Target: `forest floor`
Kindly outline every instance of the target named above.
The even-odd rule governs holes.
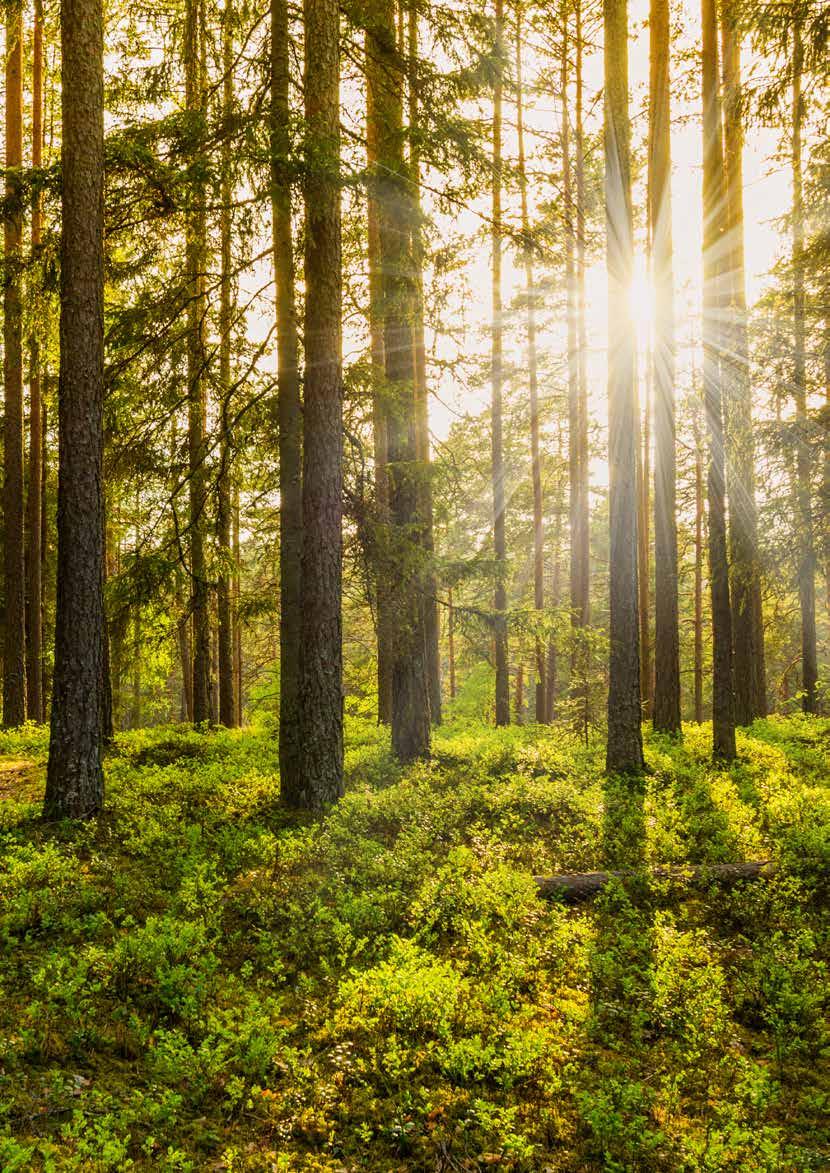
[[[383,736],[367,723],[350,722],[347,743],[348,796],[324,819],[290,817],[277,806],[276,739],[266,731],[195,733],[166,728],[120,735],[107,762],[107,810],[97,824],[47,826],[38,820],[47,734],[35,727],[0,737],[0,1169],[112,1170],[805,1170],[830,1168],[830,1046],[828,985],[830,857],[830,721],[797,717],[765,720],[739,736],[740,763],[725,771],[709,764],[711,729],[687,726],[683,745],[648,737],[649,776],[642,788],[604,779],[600,743],[585,746],[561,728],[496,730],[459,721],[437,733],[433,762],[402,771],[391,763]],[[577,908],[539,900],[533,875],[600,868],[767,858],[781,862],[774,878],[726,887],[663,890],[642,872]]]

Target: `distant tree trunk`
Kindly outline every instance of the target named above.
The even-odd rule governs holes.
[[[825,314],[823,350],[825,391],[825,410],[827,414],[827,433],[825,437],[823,469],[824,540],[824,548],[826,603],[829,618],[830,616],[830,308]]]
[[[32,328],[29,340],[29,380],[30,402],[29,461],[28,491],[26,505],[26,655],[27,715],[30,720],[42,723],[45,719],[43,688],[42,558],[42,501],[43,401],[41,385],[40,342],[36,328]],[[43,124],[43,19],[42,0],[35,0],[34,8],[32,76],[32,168],[42,168]],[[42,213],[40,193],[33,194],[31,218],[31,252],[36,267],[39,263],[39,254],[42,242]]]
[[[4,637],[3,723],[6,728],[21,725],[26,719],[26,623],[24,517],[24,434],[21,276],[22,218],[20,171],[22,162],[22,7],[12,2],[6,9],[5,118],[6,212],[4,222],[5,271],[3,309],[5,415],[4,420],[4,528],[5,614]]]
[[[456,696],[456,667],[454,638],[455,634],[455,613],[452,588],[448,592],[448,651],[449,685],[450,700],[454,700]]]
[[[695,417],[695,556],[694,583],[694,720],[700,725],[703,720],[703,537],[705,504],[704,497],[703,470],[703,450],[696,412]]]
[[[440,725],[442,717],[442,692],[440,646],[440,629],[434,549],[432,481],[430,463],[429,410],[426,365],[423,270],[424,266],[424,248],[420,194],[421,177],[420,172],[418,52],[418,9],[414,0],[408,0],[408,31],[409,167],[413,204],[411,233],[413,281],[413,309],[412,322],[414,354],[417,459],[421,467],[422,516],[427,567],[424,589],[424,621],[430,718],[433,725]]]
[[[568,472],[570,544],[569,555],[569,581],[572,630],[575,636],[571,661],[571,693],[576,696],[580,686],[577,682],[584,669],[580,633],[584,625],[585,595],[583,576],[583,546],[587,536],[582,531],[582,471],[581,400],[577,277],[576,268],[577,237],[572,182],[568,85],[569,44],[567,18],[567,8],[563,8],[563,33],[560,80],[562,108],[561,143],[563,179],[562,188],[565,213],[565,265],[568,395]]]
[[[243,723],[243,698],[242,694],[243,672],[242,639],[242,627],[240,613],[241,585],[240,528],[240,496],[238,480],[233,487],[232,526],[232,544],[234,567],[232,587],[235,695],[236,707],[236,723],[239,728]]]
[[[231,368],[232,328],[233,324],[231,260],[232,146],[229,123],[233,115],[234,94],[233,79],[233,31],[234,7],[226,0],[222,16],[223,117],[226,123],[222,149],[220,199],[220,241],[221,263],[219,328],[220,336],[219,358],[220,408],[220,465],[217,489],[217,539],[220,563],[217,585],[219,720],[222,725],[232,728],[236,723],[233,659],[233,627],[231,601],[231,516],[232,448],[229,426],[232,377]]]
[[[317,809],[339,798],[343,791],[342,603],[342,409],[341,330],[340,103],[339,6],[336,0],[304,0],[305,64],[304,89],[307,163],[305,174],[305,365],[301,633],[302,659],[301,702],[302,785],[288,798],[292,805]]]
[[[588,406],[586,294],[585,172],[583,110],[583,61],[582,0],[575,0],[575,142],[576,226],[577,249],[576,258],[578,367],[578,469],[579,485],[576,545],[579,562],[579,597],[577,613],[583,627],[587,627],[590,619],[590,553]],[[587,692],[582,700],[587,705]]]
[[[276,284],[277,362],[277,407],[280,489],[280,697],[279,751],[282,799],[289,805],[297,805],[302,784],[302,757],[300,696],[302,673],[301,641],[303,526],[302,469],[302,416],[298,326],[296,302],[290,159],[291,129],[289,54],[289,20],[287,0],[271,0],[271,190],[274,269]]]
[[[373,177],[378,202],[383,290],[385,376],[388,400],[387,429],[393,578],[391,600],[395,623],[392,702],[392,748],[400,761],[410,761],[429,754],[430,727],[424,561],[425,535],[423,478],[418,439],[418,411],[412,319],[416,291],[409,245],[415,207],[403,154],[403,98],[404,62],[397,43],[394,0],[376,0],[370,11],[369,45],[374,64],[370,72],[373,108],[377,124],[378,169]]]
[[[792,221],[793,317],[794,334],[793,375],[796,414],[796,465],[799,549],[798,588],[801,617],[802,673],[802,705],[805,713],[817,712],[817,647],[815,601],[815,555],[813,539],[813,519],[811,495],[811,461],[807,433],[807,392],[804,261],[804,227],[802,161],[802,133],[803,111],[802,89],[803,47],[800,19],[796,18],[792,24],[793,47],[792,108],[792,174],[793,196]]]
[[[640,637],[640,680],[642,713],[646,717],[650,717],[652,712],[652,676],[650,630],[650,544],[649,523],[650,507],[651,379],[651,354],[646,357],[645,388],[645,401],[641,432],[640,427],[639,396],[637,407],[637,457],[638,517],[637,522],[638,544],[638,581]]]
[[[670,106],[670,29],[668,0],[650,0],[649,195],[648,202],[655,303],[654,339],[652,359],[655,400],[655,478],[654,501],[655,567],[655,669],[653,723],[655,730],[677,734],[681,728],[681,702],[679,649],[678,566],[676,515],[676,451],[674,297],[671,185]]]
[[[58,556],[55,662],[51,718],[51,735],[44,808],[46,818],[90,818],[103,804],[102,739],[102,671],[104,616],[102,584],[103,540],[102,468],[104,224],[103,184],[103,20],[100,0],[63,0],[61,27],[62,67],[62,203],[59,425]]]
[[[721,357],[724,342],[722,329],[723,233],[725,222],[721,113],[719,100],[717,24],[715,0],[702,0],[703,194],[703,311],[704,397],[709,444],[708,485],[709,519],[709,559],[713,640],[713,751],[716,758],[731,760],[736,756],[733,686],[731,615],[726,540],[726,490]]]
[[[538,614],[544,610],[544,538],[538,388],[538,369],[536,331],[536,291],[527,192],[527,182],[524,137],[522,66],[522,8],[520,3],[516,12],[516,87],[519,183],[521,196],[521,219],[527,306],[527,351],[530,413],[531,474],[533,501],[534,607]],[[535,638],[535,663],[536,667],[535,712],[537,720],[543,720],[546,712],[546,671],[544,641],[538,631]]]
[[[203,180],[192,181],[188,199],[185,234],[185,258],[187,301],[187,386],[188,392],[189,528],[192,624],[193,628],[193,721],[198,725],[212,721],[211,700],[211,663],[209,589],[205,551],[207,484],[206,459],[206,325],[207,309],[205,264],[206,260],[206,212]],[[196,133],[200,139],[204,131],[205,98],[203,9],[200,0],[187,0],[185,11],[184,53],[186,110],[197,119]]]
[[[514,704],[515,723],[521,726],[524,722],[524,665],[520,662],[516,669],[516,678]]]
[[[723,7],[721,29],[723,93],[724,153],[726,188],[730,309],[727,331],[728,342],[724,350],[724,371],[728,388],[727,451],[729,491],[732,504],[729,513],[730,578],[733,636],[735,710],[736,724],[745,725],[766,713],[766,685],[754,462],[754,446],[745,285],[741,97],[740,40],[729,1]]]
[[[644,766],[641,730],[639,627],[637,565],[637,485],[635,347],[629,300],[633,261],[633,242],[630,167],[630,129],[628,109],[628,25],[626,0],[604,0],[605,58],[605,105],[604,134],[609,330],[608,355],[610,563],[610,658],[606,766],[609,773],[640,773]]]
[[[505,508],[505,485],[502,408],[504,376],[503,366],[502,239],[503,234],[501,186],[502,182],[502,118],[504,53],[503,34],[503,0],[495,0],[495,36],[496,76],[493,101],[492,255],[491,387],[492,393],[491,418],[491,460],[493,503],[493,530],[496,580],[494,596],[495,722],[497,726],[508,725],[510,721],[508,663]]]
[[[390,590],[389,509],[389,487],[384,335],[383,285],[378,197],[375,182],[369,182],[367,193],[367,247],[368,255],[370,356],[373,390],[372,421],[377,525],[376,608],[378,706],[378,720],[380,724],[390,724],[392,709],[392,681],[395,629]],[[368,29],[365,36],[365,48],[367,79],[367,169],[371,177],[376,172],[378,161],[378,124],[374,101],[379,81],[376,73],[378,66]]]
[[[561,557],[563,518],[565,512],[564,487],[560,478],[556,487],[554,517],[551,586],[550,593],[551,606],[556,613],[561,605],[561,584],[562,574]],[[546,707],[544,719],[547,724],[552,723],[556,715],[556,709],[559,692],[559,676],[558,672],[559,660],[557,645],[554,637],[548,641],[546,675]],[[560,432],[558,450],[558,462],[561,466],[563,459],[562,437]]]

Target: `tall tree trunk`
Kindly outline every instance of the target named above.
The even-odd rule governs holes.
[[[577,516],[577,547],[579,563],[579,593],[578,616],[583,627],[587,627],[590,617],[590,567],[588,409],[586,283],[585,178],[584,129],[582,0],[575,0],[575,158],[577,247],[576,264],[577,302],[578,378],[578,460],[579,492]]]
[[[800,19],[796,18],[792,26],[793,46],[792,111],[792,178],[793,196],[792,219],[793,316],[794,336],[793,371],[797,435],[796,474],[797,518],[799,545],[798,587],[801,619],[802,675],[802,705],[805,713],[817,712],[817,648],[815,602],[815,555],[813,537],[813,516],[811,496],[811,461],[807,432],[807,391],[804,263],[804,227],[802,161],[802,133],[803,111],[802,89],[803,47]]]
[[[293,805],[315,809],[337,799],[343,792],[342,602],[342,463],[343,401],[341,356],[340,100],[339,7],[337,0],[304,0],[305,42],[304,100],[306,133],[305,214],[305,368],[303,482],[303,533],[301,619],[302,670],[301,685],[301,786],[288,797]]]
[[[571,622],[574,639],[571,660],[571,695],[576,698],[581,688],[584,669],[581,633],[584,623],[585,602],[584,598],[583,551],[585,536],[582,531],[582,465],[581,406],[577,266],[578,232],[573,198],[568,87],[569,40],[568,35],[568,8],[565,4],[562,9],[563,32],[560,81],[562,108],[561,143],[563,176],[563,202],[565,210],[565,263],[568,399],[568,473],[570,542],[569,559],[569,581]]]
[[[403,158],[403,101],[404,61],[396,39],[394,0],[378,0],[372,5],[368,38],[373,67],[369,75],[376,126],[378,167],[372,179],[377,194],[383,283],[384,351],[388,409],[386,414],[393,570],[390,598],[396,626],[393,649],[392,748],[399,760],[410,761],[429,754],[430,727],[424,561],[425,531],[422,452],[418,441],[419,425],[412,323],[415,288],[409,237],[415,212],[411,183]]]
[[[655,582],[655,634],[653,723],[656,730],[677,734],[681,728],[681,700],[679,650],[678,559],[676,516],[676,458],[674,296],[671,185],[670,102],[670,28],[668,0],[651,0],[650,16],[649,194],[648,203],[655,304],[654,336],[652,357],[655,404],[655,476],[654,499]]]
[[[395,627],[390,588],[391,565],[390,561],[388,445],[384,338],[383,283],[378,196],[375,183],[370,181],[367,191],[367,249],[368,253],[370,354],[373,394],[372,418],[377,538],[376,577],[376,607],[378,718],[379,724],[390,724],[392,711],[392,677],[394,654]],[[378,162],[378,123],[374,100],[379,80],[373,73],[378,67],[370,33],[366,30],[365,49],[367,80],[367,171],[371,177],[375,174]]]
[[[4,560],[5,588],[3,723],[7,728],[20,725],[26,720],[26,628],[24,514],[25,506],[24,475],[21,263],[22,217],[20,173],[22,160],[22,7],[12,2],[6,9],[5,117],[6,212],[4,223],[5,273],[3,302],[4,372],[5,413],[4,418]]]
[[[695,456],[695,553],[694,576],[694,718],[697,724],[701,724],[703,720],[703,537],[705,508],[703,466],[703,448],[699,425],[697,410],[696,409],[694,422]]]
[[[731,2],[724,5],[721,25],[724,143],[730,307],[723,361],[729,408],[727,423],[728,480],[731,505],[729,513],[730,578],[733,638],[735,709],[736,724],[745,725],[766,713],[766,685],[754,462],[754,443],[745,284],[740,48],[740,37],[734,21]]]
[[[640,425],[639,398],[637,414],[637,456],[638,518],[637,522],[638,544],[638,581],[640,637],[640,680],[642,713],[646,717],[650,717],[652,712],[652,676],[650,630],[650,538],[649,529],[650,495],[651,393],[651,353],[646,356],[644,408],[641,432]]]
[[[827,416],[823,463],[823,484],[822,491],[824,518],[824,546],[823,550],[825,578],[826,602],[828,617],[830,617],[830,308],[825,312],[823,350],[825,394],[825,409]]]
[[[290,172],[291,130],[289,55],[289,21],[287,0],[272,0],[271,141],[271,181],[273,248],[276,289],[277,355],[277,405],[279,448],[280,490],[280,709],[279,744],[282,799],[291,806],[297,804],[302,783],[302,760],[300,695],[302,672],[301,642],[303,527],[302,469],[302,414]]]
[[[29,340],[29,384],[30,400],[29,471],[26,507],[26,655],[27,715],[30,720],[41,722],[45,719],[43,691],[42,558],[41,540],[42,526],[42,500],[41,491],[43,436],[43,402],[41,384],[40,340],[36,326],[31,332]],[[43,124],[43,19],[42,0],[35,0],[34,11],[32,57],[32,167],[36,170],[42,168]],[[31,218],[31,250],[36,274],[40,261],[39,254],[42,242],[42,213],[40,193],[33,194]]]
[[[448,589],[448,652],[449,686],[450,699],[454,700],[457,692],[456,683],[455,636],[455,613],[452,588]]]
[[[408,33],[409,167],[413,203],[411,236],[413,283],[412,329],[413,333],[416,421],[416,452],[421,471],[422,512],[425,554],[427,561],[424,590],[424,622],[427,664],[427,682],[431,723],[439,726],[442,715],[442,693],[440,647],[440,629],[434,549],[432,481],[430,463],[429,408],[426,369],[423,268],[425,255],[420,197],[420,151],[418,57],[418,11],[415,0],[408,0]]]
[[[722,326],[724,309],[722,292],[725,214],[723,180],[722,128],[719,92],[717,22],[715,0],[702,0],[703,195],[703,356],[704,399],[709,442],[708,481],[709,522],[709,559],[713,640],[713,751],[716,758],[731,760],[736,756],[732,662],[731,612],[726,540],[726,483],[721,354],[724,347]]]
[[[521,198],[521,220],[527,307],[527,351],[529,390],[532,492],[533,496],[533,537],[534,607],[538,614],[544,610],[544,539],[538,389],[538,368],[536,330],[536,293],[533,254],[527,194],[527,182],[524,135],[522,64],[522,8],[520,3],[516,12],[516,89],[519,181]],[[535,716],[537,721],[544,721],[546,712],[546,673],[544,640],[538,630],[535,639],[536,686],[535,691]]]
[[[605,108],[604,133],[609,335],[608,346],[610,563],[610,657],[606,767],[612,773],[640,773],[644,766],[641,730],[640,669],[637,557],[637,485],[635,343],[629,300],[633,261],[633,240],[630,169],[630,128],[628,108],[628,25],[626,0],[604,0],[605,56]]]
[[[193,672],[193,720],[198,725],[212,721],[211,701],[210,586],[207,577],[205,546],[207,489],[206,400],[206,212],[203,180],[194,179],[189,192],[185,232],[185,255],[187,302],[187,357],[190,557]],[[204,132],[205,88],[203,11],[202,0],[187,0],[185,14],[184,57],[186,110],[194,117],[195,133],[200,141]]]
[[[555,493],[553,539],[552,564],[550,593],[551,607],[557,614],[561,605],[561,585],[562,573],[561,558],[563,519],[565,511],[564,486],[560,475],[557,480]],[[556,709],[559,692],[558,686],[559,680],[558,668],[559,658],[556,639],[551,637],[548,642],[546,672],[546,700],[545,723],[552,723],[556,715]],[[557,464],[561,468],[563,461],[563,444],[560,430],[558,441]]]
[[[492,249],[491,406],[491,461],[493,504],[493,530],[496,580],[494,595],[495,722],[498,727],[510,723],[507,619],[505,506],[505,479],[503,449],[503,338],[502,269],[502,119],[504,54],[503,33],[503,0],[495,0],[495,34],[496,76],[493,101]]]
[[[94,816],[103,803],[102,740],[102,665],[104,632],[103,579],[103,508],[102,479],[104,220],[103,181],[103,20],[100,0],[64,0],[61,25],[62,69],[62,203],[59,426],[58,559],[55,655],[50,744],[44,808],[46,818]]]
[[[220,465],[217,489],[217,542],[219,549],[219,572],[217,582],[217,615],[219,707],[219,721],[224,726],[233,727],[236,723],[233,658],[233,628],[231,598],[231,570],[232,562],[231,539],[232,448],[229,425],[232,377],[231,368],[232,329],[233,325],[231,259],[232,148],[230,128],[234,102],[233,71],[234,64],[233,45],[234,7],[226,0],[222,16],[223,115],[225,120],[225,136],[222,147],[220,199],[220,240],[221,262],[219,328],[220,336],[219,371],[220,393]]]
[[[240,521],[240,495],[238,479],[233,486],[232,525],[232,546],[234,569],[232,584],[232,600],[234,667],[236,714],[236,726],[241,727],[243,723],[243,696],[242,691],[243,677],[242,630],[240,611],[241,591]]]

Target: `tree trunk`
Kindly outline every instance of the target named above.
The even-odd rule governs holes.
[[[380,724],[390,725],[392,710],[392,680],[395,628],[390,589],[391,563],[390,559],[388,446],[385,377],[383,286],[378,195],[375,183],[370,181],[367,192],[367,247],[368,253],[370,354],[373,394],[372,417],[377,539],[376,570],[376,607],[378,718]],[[378,66],[368,29],[365,36],[365,49],[367,80],[367,172],[374,176],[378,162],[378,125],[374,102],[378,79],[372,75]]]
[[[803,114],[802,91],[803,47],[800,20],[796,19],[793,24],[792,133],[792,174],[793,196],[792,221],[793,315],[794,338],[793,375],[796,414],[796,475],[797,519],[799,544],[798,585],[801,621],[802,673],[802,705],[805,713],[817,712],[817,647],[815,601],[815,555],[813,539],[813,519],[811,495],[811,460],[807,432],[807,394],[804,259],[804,226],[801,146]]]
[[[206,213],[203,180],[192,181],[188,199],[185,234],[185,257],[187,300],[187,357],[190,557],[193,672],[193,719],[196,726],[211,722],[211,661],[209,595],[205,550],[207,486],[206,459],[206,326],[207,310],[206,287]],[[187,0],[185,15],[184,54],[186,111],[197,117],[196,132],[200,140],[204,132],[205,90],[203,11],[201,0]]]
[[[532,494],[533,498],[533,539],[534,605],[538,621],[545,606],[544,591],[544,541],[538,389],[538,369],[536,331],[536,293],[533,254],[527,195],[527,182],[524,137],[522,67],[522,8],[518,6],[516,16],[516,87],[519,183],[521,196],[521,220],[527,305],[527,351],[529,390]],[[546,673],[544,641],[538,631],[535,637],[535,663],[536,667],[535,712],[537,720],[544,720],[546,709]]]
[[[730,304],[723,361],[729,408],[726,430],[729,493],[732,504],[729,513],[730,578],[733,636],[733,662],[736,724],[745,725],[766,713],[766,685],[754,462],[754,448],[745,283],[740,51],[739,35],[728,2],[723,8],[721,25],[724,139]]]
[[[417,459],[421,467],[421,511],[423,520],[424,546],[427,563],[424,590],[424,621],[430,718],[433,725],[440,725],[442,717],[442,696],[438,586],[434,555],[433,500],[430,460],[429,411],[426,366],[423,269],[424,265],[424,247],[420,198],[419,90],[418,75],[418,10],[414,0],[409,0],[408,15],[408,30],[409,168],[413,203],[411,236],[413,280],[413,307],[412,322],[414,354]]]
[[[724,344],[722,327],[724,307],[722,293],[725,214],[723,183],[722,127],[718,85],[717,21],[715,0],[702,0],[703,195],[703,310],[704,398],[709,444],[708,481],[709,522],[709,559],[713,641],[713,751],[716,758],[731,760],[736,756],[733,687],[731,614],[726,539],[726,491],[721,360]]]
[[[229,425],[232,374],[231,369],[232,329],[233,325],[231,260],[232,146],[230,135],[230,121],[233,115],[234,94],[233,83],[233,5],[226,0],[222,16],[223,115],[226,123],[222,148],[220,199],[220,240],[221,262],[219,328],[220,335],[219,372],[220,394],[220,464],[217,489],[217,541],[219,549],[219,572],[217,582],[217,597],[219,720],[222,725],[232,728],[236,723],[233,659],[233,628],[231,602],[231,516],[232,448]]]
[[[103,804],[102,739],[102,665],[104,632],[103,579],[103,519],[102,472],[104,221],[103,178],[103,20],[100,0],[64,0],[61,25],[62,69],[62,201],[59,424],[58,557],[55,662],[51,718],[51,735],[44,808],[46,818],[87,818],[97,813]]]
[[[317,809],[342,796],[343,787],[342,603],[342,413],[341,326],[340,105],[339,5],[336,0],[304,0],[305,66],[304,87],[307,165],[305,175],[305,364],[303,498],[303,534],[301,616],[302,669],[300,711],[302,769],[300,787],[287,798],[294,806]]]
[[[455,648],[454,640],[455,634],[455,614],[452,589],[450,588],[448,592],[448,649],[449,685],[450,699],[454,700],[456,696],[456,671]]]
[[[678,561],[676,517],[676,447],[674,303],[670,125],[670,29],[668,0],[651,0],[650,16],[649,196],[648,201],[655,303],[654,338],[652,359],[655,402],[655,475],[654,504],[655,580],[655,632],[653,724],[656,730],[669,733],[681,732],[681,702],[679,648]]]
[[[29,375],[30,409],[28,490],[26,504],[26,657],[27,719],[40,723],[45,719],[43,696],[43,661],[41,513],[42,503],[41,489],[43,437],[43,403],[41,385],[40,340],[34,327],[29,338]],[[43,122],[43,21],[42,0],[35,0],[34,11],[32,77],[32,168],[42,168]],[[42,215],[40,192],[33,194],[31,218],[31,249],[34,271],[38,272],[42,239]]]
[[[628,109],[628,25],[626,0],[604,0],[605,56],[605,118],[604,132],[609,334],[608,349],[610,565],[610,658],[606,765],[608,772],[636,774],[644,768],[641,725],[637,547],[637,485],[635,343],[629,301],[633,261],[633,240],[630,175],[630,129]]]
[[[235,695],[236,707],[236,726],[241,727],[243,723],[243,696],[242,692],[243,678],[242,627],[240,613],[241,583],[240,530],[240,496],[238,480],[233,487],[232,528],[232,546],[234,569],[232,584],[232,601]]]
[[[642,713],[646,718],[652,715],[652,677],[650,629],[650,554],[649,518],[650,508],[651,378],[651,353],[646,356],[645,401],[641,433],[640,426],[639,397],[637,405],[638,513],[637,525],[638,541],[638,581],[640,637],[640,680]]]
[[[700,725],[703,720],[703,537],[705,504],[704,499],[703,472],[703,450],[696,410],[694,425],[695,451],[695,557],[694,580],[694,720]]]
[[[491,410],[491,461],[493,504],[493,531],[496,581],[494,595],[495,721],[497,726],[509,725],[510,720],[509,695],[506,576],[507,572],[505,523],[505,485],[502,408],[504,376],[503,365],[502,247],[502,118],[504,53],[503,36],[503,0],[495,0],[495,36],[496,76],[493,101],[492,253]]]
[[[21,274],[22,212],[20,173],[22,160],[22,7],[11,3],[6,10],[6,52],[5,75],[6,114],[5,136],[6,194],[7,207],[4,222],[5,271],[3,309],[5,415],[4,420],[4,535],[5,611],[4,634],[3,721],[5,728],[21,725],[26,719],[26,627],[24,513],[25,508]]]
[[[404,62],[397,43],[393,0],[378,0],[372,5],[368,41],[373,65],[369,75],[376,126],[378,166],[372,180],[377,194],[383,287],[384,354],[388,409],[386,413],[393,571],[390,600],[395,621],[392,702],[392,750],[404,762],[428,755],[430,746],[429,671],[424,572],[425,529],[422,452],[419,448],[415,349],[413,344],[412,313],[415,302],[415,283],[409,246],[411,226],[416,211],[403,154],[403,100]]]
[[[272,0],[271,7],[271,183],[273,250],[276,287],[277,353],[277,400],[280,490],[280,707],[279,743],[281,790],[284,802],[296,806],[302,781],[301,713],[300,705],[301,671],[303,516],[302,483],[302,417],[298,325],[296,303],[294,249],[291,206],[291,130],[289,52],[289,20],[287,0]]]

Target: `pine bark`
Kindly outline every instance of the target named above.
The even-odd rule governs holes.
[[[43,687],[42,537],[43,409],[40,346],[37,328],[33,328],[29,340],[29,388],[30,410],[28,487],[26,505],[26,653],[27,713],[29,721],[43,722],[45,718]],[[35,0],[32,48],[32,167],[36,170],[42,167],[43,127],[43,17],[42,0]],[[40,192],[33,195],[31,218],[31,251],[36,273],[42,242],[42,212]]]
[[[670,28],[668,0],[650,0],[649,210],[652,266],[655,302],[653,373],[655,425],[654,539],[655,545],[655,630],[653,728],[666,733],[679,733],[681,728],[681,703],[679,645],[678,566],[676,499],[675,333],[671,188],[670,101]]]
[[[588,389],[587,366],[586,263],[584,113],[582,0],[575,0],[575,107],[574,164],[576,195],[576,274],[577,298],[578,397],[577,429],[578,439],[578,494],[576,546],[578,557],[578,600],[577,615],[582,626],[586,628],[590,620],[590,530],[589,501]]]
[[[342,597],[342,468],[343,400],[341,354],[340,102],[339,6],[336,0],[304,0],[305,47],[304,98],[306,135],[305,206],[305,354],[303,484],[303,533],[301,619],[302,670],[300,699],[302,768],[300,786],[289,797],[293,806],[317,809],[339,798],[343,791]]]
[[[637,774],[644,768],[641,723],[637,548],[637,483],[635,342],[629,302],[629,294],[633,265],[633,240],[630,165],[630,128],[628,106],[628,25],[626,0],[604,0],[605,58],[605,118],[604,133],[609,335],[608,346],[610,563],[610,657],[606,767],[610,773]]]
[[[219,315],[220,457],[217,491],[217,539],[219,558],[219,571],[217,579],[217,615],[219,707],[219,722],[227,728],[236,725],[235,685],[233,663],[233,629],[231,599],[231,549],[232,443],[229,424],[232,386],[231,355],[233,321],[231,259],[232,232],[231,207],[233,195],[232,168],[232,145],[229,133],[234,101],[233,70],[233,5],[226,0],[222,16],[222,65],[223,71],[222,108],[225,121],[225,138],[222,146],[220,196],[220,311]]]
[[[102,451],[103,447],[103,301],[104,271],[103,18],[100,0],[64,0],[61,19],[62,201],[59,426],[58,547],[55,653],[50,742],[44,809],[46,818],[90,818],[103,804],[102,739],[102,669],[104,636]]]
[[[730,408],[726,422],[729,493],[731,503],[729,516],[730,580],[733,636],[735,715],[737,725],[745,725],[766,713],[766,683],[755,484],[755,463],[745,281],[740,49],[740,37],[733,18],[731,3],[723,7],[721,26],[724,142],[727,223],[729,310],[726,327],[727,339],[723,357],[725,383]]]
[[[703,720],[703,557],[705,509],[702,441],[696,411],[694,426],[695,452],[695,553],[694,576],[694,628],[693,632],[694,646],[694,720],[700,725]]]
[[[410,244],[416,210],[412,196],[412,182],[403,157],[403,110],[404,60],[397,40],[394,0],[376,0],[371,9],[369,48],[374,64],[370,72],[372,105],[376,119],[378,166],[373,178],[377,199],[381,258],[391,535],[390,540],[393,569],[390,601],[395,620],[392,674],[392,748],[398,759],[405,762],[428,755],[430,746],[429,661],[426,617],[426,533],[423,451],[418,439],[419,426],[413,318],[415,303],[415,281]]]
[[[24,511],[24,434],[21,271],[22,267],[22,212],[20,174],[22,163],[22,7],[11,2],[6,9],[5,110],[5,194],[7,205],[4,221],[4,287],[3,291],[4,391],[4,483],[3,488],[5,609],[4,628],[3,723],[6,728],[20,725],[26,720],[26,625]]]
[[[210,586],[207,576],[206,553],[207,456],[206,427],[207,390],[205,376],[207,360],[206,333],[207,304],[206,293],[206,207],[203,181],[197,177],[191,183],[185,225],[185,264],[187,299],[187,381],[188,403],[189,518],[192,637],[193,719],[196,726],[212,722],[211,689]],[[193,117],[194,136],[198,143],[203,133],[206,96],[205,87],[203,9],[201,0],[187,0],[185,14],[184,53],[186,110]]]
[[[815,553],[813,537],[813,515],[811,493],[811,459],[808,442],[804,254],[804,228],[802,154],[803,99],[802,94],[803,47],[801,22],[797,19],[793,22],[792,131],[792,184],[793,188],[792,233],[793,327],[794,331],[793,378],[796,415],[796,488],[799,555],[798,574],[798,588],[801,622],[802,706],[805,713],[817,712],[817,647],[815,601]]]
[[[241,591],[240,513],[240,496],[238,480],[233,487],[232,522],[232,546],[234,569],[232,581],[232,600],[234,668],[236,711],[236,723],[239,728],[243,723],[243,672],[242,627],[240,613]]]
[[[534,607],[540,618],[545,605],[544,588],[544,532],[541,466],[536,311],[536,289],[528,202],[524,128],[522,61],[522,9],[519,5],[516,16],[516,90],[519,182],[520,186],[522,245],[527,304],[526,308],[527,350],[530,420],[531,474],[533,505],[533,543]],[[546,716],[546,670],[544,641],[538,631],[535,637],[535,715],[537,721],[544,721]]]
[[[726,535],[726,478],[723,409],[722,356],[725,343],[722,326],[724,318],[723,263],[725,217],[723,174],[722,126],[719,93],[717,21],[715,0],[702,0],[703,198],[703,358],[704,398],[709,448],[708,464],[709,558],[713,645],[713,752],[716,759],[731,760],[736,756],[732,657],[732,633]]]
[[[302,414],[292,209],[292,193],[290,163],[291,131],[289,52],[289,13],[287,0],[271,0],[271,186],[273,249],[276,296],[277,351],[277,408],[280,490],[280,708],[279,745],[282,800],[293,806],[298,799],[302,773],[301,718],[300,697],[302,674],[302,567],[303,545],[302,455]]]
[[[491,463],[493,506],[493,532],[495,571],[494,610],[493,622],[495,669],[495,722],[498,727],[510,724],[506,578],[507,570],[505,520],[505,478],[503,448],[503,392],[504,388],[502,274],[502,115],[503,97],[504,27],[503,0],[495,0],[495,35],[496,75],[493,104],[492,257],[491,393]]]
[[[638,511],[637,527],[638,541],[638,589],[639,595],[641,707],[643,716],[650,719],[652,712],[652,676],[650,626],[650,489],[651,474],[650,461],[651,429],[651,355],[646,356],[644,408],[642,415],[642,429],[638,393],[636,424]]]

